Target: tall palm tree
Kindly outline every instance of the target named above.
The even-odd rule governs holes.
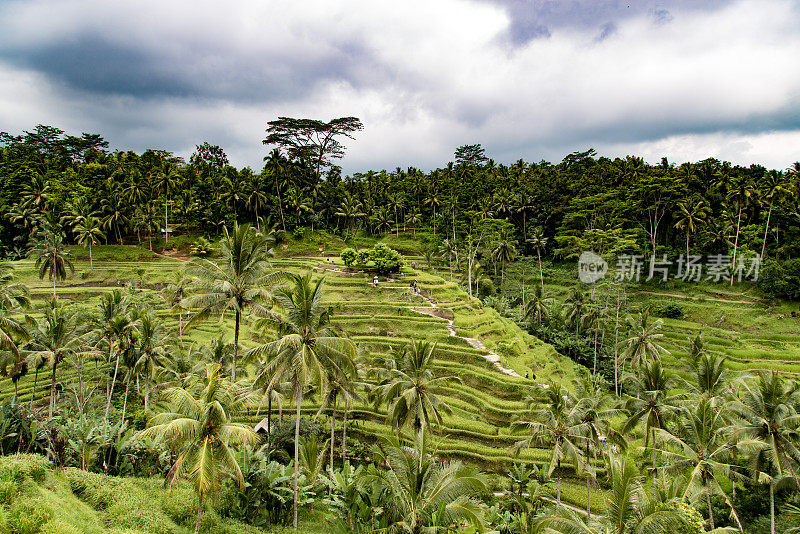
[[[531,320],[536,319],[537,324],[541,325],[543,321],[549,317],[549,309],[548,302],[550,299],[544,291],[544,286],[536,286],[527,304],[525,312],[525,318]]]
[[[565,460],[570,461],[578,473],[585,466],[588,459],[583,457],[583,451],[589,439],[584,431],[584,423],[575,397],[561,385],[557,383],[537,390],[538,395],[528,399],[528,404],[532,409],[528,416],[523,416],[512,424],[513,430],[526,429],[530,431],[529,437],[516,443],[513,448],[517,450],[523,447],[539,446],[550,449],[550,459],[547,472],[549,477],[558,469],[557,502],[561,504],[561,463]]]
[[[276,193],[278,201],[278,206],[281,219],[282,229],[286,230],[282,204],[280,183],[283,175],[285,174],[287,166],[289,162],[285,159],[278,148],[274,148],[264,160],[266,161],[265,168],[272,176],[274,180],[276,189]]]
[[[766,221],[761,253],[762,261],[765,254],[766,243],[771,217],[775,202],[778,202],[791,193],[783,173],[779,171],[772,170],[765,175],[761,181],[761,198],[762,202],[766,202],[768,206],[768,213]]]
[[[729,184],[726,200],[732,203],[737,213],[736,233],[734,243],[734,252],[732,261],[732,265],[736,268],[736,262],[741,222],[743,212],[754,200],[755,191],[754,186],[750,180],[744,176],[738,175]],[[731,285],[733,285],[734,278],[731,274]]]
[[[652,470],[654,482],[657,476],[656,441],[657,430],[665,429],[670,418],[677,414],[680,402],[686,397],[681,394],[670,394],[670,390],[674,388],[676,382],[669,377],[659,360],[646,361],[641,367],[638,376],[629,375],[626,380],[632,384],[631,388],[636,396],[628,395],[624,405],[626,411],[630,414],[622,429],[622,434],[629,434],[640,422],[644,421],[643,431],[645,440],[644,447],[646,451],[652,436]]]
[[[450,281],[453,282],[453,257],[455,256],[457,262],[457,246],[455,242],[449,238],[445,238],[442,242],[439,247],[439,253],[442,258],[447,258],[449,267],[450,275]]]
[[[322,294],[323,277],[313,284],[310,273],[303,276],[295,274],[288,275],[289,285],[278,288],[273,298],[282,311],[282,315],[267,313],[267,319],[282,336],[278,339],[256,347],[248,353],[248,358],[264,357],[268,363],[262,371],[269,378],[266,389],[270,390],[284,380],[290,382],[296,409],[295,427],[293,528],[297,529],[297,509],[299,461],[298,454],[301,404],[304,390],[310,383],[317,384],[320,391],[327,390],[328,369],[347,376],[354,374],[354,361],[357,353],[355,344],[351,340],[339,336],[331,324],[331,310],[325,306]]]
[[[40,235],[37,241],[31,251],[30,256],[35,258],[35,266],[38,270],[39,279],[43,279],[48,274],[53,286],[53,297],[56,298],[56,280],[65,280],[67,277],[67,269],[74,273],[74,266],[71,260],[71,254],[64,246],[61,236],[53,231],[44,231]]]
[[[268,293],[265,288],[276,276],[271,277],[267,275],[268,259],[272,252],[266,245],[266,239],[248,224],[239,225],[235,224],[231,234],[226,228],[224,237],[221,241],[222,260],[220,264],[201,258],[194,258],[187,264],[186,272],[195,278],[200,293],[190,295],[181,303],[184,308],[201,308],[189,322],[188,327],[218,311],[223,319],[226,311],[233,311],[235,320],[233,364],[231,370],[232,380],[236,378],[236,365],[238,354],[240,326],[242,315],[248,307],[260,308],[260,303],[267,301]]]
[[[665,460],[666,469],[677,474],[689,472],[684,499],[691,490],[699,490],[705,493],[710,525],[711,530],[715,528],[711,496],[715,494],[722,497],[731,509],[733,517],[739,522],[731,499],[720,483],[719,477],[730,475],[732,466],[729,462],[735,455],[736,443],[726,434],[727,422],[724,410],[716,407],[706,397],[700,397],[694,408],[682,407],[677,430],[672,433],[661,430],[657,431],[665,446],[662,450]],[[738,528],[742,530],[741,523]]]
[[[587,303],[585,295],[579,286],[578,286],[571,289],[568,297],[567,297],[565,302],[568,307],[567,317],[575,326],[575,331],[576,335],[580,335],[581,326],[584,320],[585,311],[587,307]]]
[[[608,468],[611,489],[607,495],[607,513],[595,523],[590,522],[588,518],[571,509],[560,508],[554,513],[543,516],[537,520],[537,532],[547,533],[581,534],[653,534],[676,531],[685,525],[685,520],[671,508],[649,498],[645,492],[638,474],[638,470],[634,462],[625,457],[613,457]]]
[[[172,311],[179,318],[178,331],[178,335],[181,347],[184,348],[183,335],[183,313],[184,309],[182,304],[188,295],[191,279],[185,275],[180,271],[176,271],[173,276],[172,279],[164,289],[162,295],[168,305]]]
[[[536,249],[540,273],[540,280],[543,289],[544,287],[543,274],[541,258],[541,253],[546,247],[548,242],[548,238],[544,236],[544,232],[542,227],[536,227],[531,232],[530,236],[526,241]]]
[[[151,312],[145,312],[139,319],[136,349],[138,356],[135,366],[136,372],[143,378],[145,390],[144,399],[144,411],[148,411],[152,384],[158,369],[167,366],[168,350],[171,346],[171,340],[162,321]]]
[[[409,346],[399,349],[389,362],[389,366],[384,373],[384,378],[377,388],[378,398],[388,406],[387,418],[398,433],[409,426],[417,437],[433,425],[441,425],[443,421],[442,413],[449,414],[452,410],[437,393],[437,389],[461,380],[453,376],[434,377],[432,366],[437,344],[422,340],[412,340]]]
[[[587,511],[588,519],[591,520],[591,483],[594,478],[594,470],[590,461],[590,447],[594,453],[594,459],[597,460],[597,448],[602,439],[624,446],[625,438],[611,426],[610,420],[620,412],[618,408],[612,405],[612,396],[608,394],[607,383],[597,374],[587,373],[572,380],[575,387],[576,408],[581,422],[578,431],[586,438],[584,444],[584,460],[586,468]]]
[[[48,416],[51,419],[55,405],[57,369],[59,364],[66,359],[74,357],[78,352],[87,351],[87,328],[76,312],[65,306],[62,306],[54,299],[47,303],[44,309],[44,316],[38,320],[36,328],[31,331],[31,339],[28,345],[29,351],[47,359],[51,365],[50,400]]]
[[[387,496],[385,503],[390,524],[389,531],[415,533],[451,531],[464,522],[470,523],[481,533],[484,527],[478,499],[488,491],[487,478],[473,467],[467,467],[458,462],[440,463],[430,450],[426,440],[417,439],[414,449],[409,450],[395,441],[384,447],[385,454],[384,463],[389,466],[385,473],[366,475],[365,482],[375,484],[381,493]]]
[[[101,338],[108,349],[107,361],[110,363],[115,360],[114,356],[116,352],[116,359],[112,378],[107,386],[107,399],[104,422],[107,420],[119,367],[123,341],[128,333],[136,326],[128,313],[129,307],[129,302],[118,288],[114,290],[101,296],[98,303],[99,313],[95,326],[96,333]]]
[[[670,354],[668,350],[658,343],[664,336],[660,331],[663,325],[663,318],[650,322],[649,317],[649,308],[645,308],[636,318],[630,316],[627,320],[629,327],[628,338],[619,343],[619,348],[623,349],[622,354],[624,367],[624,359],[629,359],[633,368],[639,369],[644,363],[652,361],[660,361],[661,354]]]
[[[258,442],[258,436],[249,426],[233,422],[233,418],[244,410],[246,397],[242,392],[241,386],[225,378],[217,364],[207,364],[204,377],[189,376],[187,388],[177,387],[168,389],[165,394],[171,410],[157,415],[150,420],[147,428],[138,434],[139,439],[160,438],[181,453],[168,473],[168,482],[173,485],[184,476],[191,481],[198,495],[198,505],[195,534],[199,533],[204,497],[213,497],[220,488],[223,477],[229,476],[235,480],[240,487],[244,487],[244,478],[231,448],[253,446]]]
[[[493,245],[492,254],[493,258],[501,263],[501,289],[504,281],[504,274],[505,266],[516,258],[517,252],[515,241],[509,234],[507,231],[503,231]]]
[[[683,202],[678,203],[678,207],[677,220],[675,224],[675,228],[684,230],[686,237],[686,253],[687,261],[690,254],[690,239],[691,235],[697,233],[700,227],[705,221],[710,211],[709,207],[702,200],[694,199],[690,199]]]
[[[746,441],[748,451],[752,457],[752,469],[759,479],[768,478],[770,490],[771,533],[775,533],[774,516],[774,499],[775,487],[778,479],[788,473],[794,480],[799,490],[800,486],[794,466],[800,459],[800,450],[797,431],[800,415],[797,408],[800,404],[800,390],[796,385],[785,380],[773,371],[758,371],[753,379],[741,380],[740,398],[732,403],[732,409],[743,419],[736,427],[736,436]]]
[[[0,264],[0,350],[8,351],[15,356],[19,355],[19,342],[28,340],[29,334],[23,323],[12,315],[30,306],[29,291],[25,285],[14,281],[12,267],[6,264]]]
[[[95,217],[89,216],[84,218],[75,226],[76,238],[76,242],[84,247],[88,246],[90,258],[90,270],[93,271],[92,246],[99,244],[99,240],[104,238],[105,236],[101,228],[100,220]]]
[[[165,245],[168,244],[169,231],[168,218],[168,207],[170,199],[170,192],[177,188],[177,184],[180,177],[179,169],[175,163],[170,161],[164,161],[156,177],[155,188],[164,195],[164,217],[165,223],[164,227],[165,241]]]

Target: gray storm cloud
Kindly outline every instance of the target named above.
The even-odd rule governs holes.
[[[457,145],[480,141],[497,160],[542,159],[559,160],[567,153],[593,146],[613,156],[636,152],[657,157],[660,149],[673,160],[715,156],[743,163],[758,161],[774,166],[785,166],[799,157],[790,147],[800,131],[800,71],[793,56],[800,45],[797,4],[789,1],[709,1],[595,2],[587,1],[445,0],[435,3],[411,1],[401,5],[372,2],[231,2],[221,9],[216,2],[143,2],[123,4],[86,0],[7,2],[0,4],[0,130],[20,131],[42,121],[75,131],[98,131],[119,148],[163,147],[185,155],[205,139],[223,146],[236,164],[260,167],[265,123],[278,115],[328,117],[359,115],[367,127],[349,147],[345,171],[412,165],[427,168],[445,163]]]

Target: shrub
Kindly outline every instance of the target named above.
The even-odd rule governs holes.
[[[344,263],[348,267],[352,267],[356,259],[356,251],[351,248],[346,248],[341,251],[340,256]]]
[[[496,295],[496,289],[494,283],[491,279],[487,278],[481,278],[478,284],[478,294],[480,298]]]
[[[209,240],[202,236],[200,236],[191,247],[191,255],[201,257],[207,257],[213,254],[214,249],[212,244]]]
[[[404,263],[404,261],[401,254],[382,243],[377,243],[369,253],[370,260],[374,263],[375,269],[379,274],[385,275],[394,272],[398,272]]]
[[[661,317],[673,319],[681,319],[684,315],[683,307],[676,303],[669,303],[664,305],[658,306],[655,310],[656,314]]]
[[[800,259],[794,259],[781,262],[774,260],[767,260],[762,267],[759,276],[757,284],[760,289],[771,296],[793,300],[800,300]]]

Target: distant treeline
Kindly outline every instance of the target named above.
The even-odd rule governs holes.
[[[679,254],[691,250],[691,254],[747,253],[785,260],[800,256],[800,161],[787,169],[769,169],[757,164],[744,167],[710,158],[694,163],[649,165],[637,156],[612,159],[597,156],[594,150],[569,154],[559,163],[517,161],[507,166],[486,158],[481,145],[467,145],[456,150],[454,160],[428,173],[415,168],[373,171],[341,177],[341,169],[311,149],[291,151],[291,158],[279,148],[266,147],[263,169],[231,167],[222,148],[205,143],[199,146],[188,162],[164,150],[148,150],[142,153],[110,151],[108,142],[98,135],[71,136],[54,127],[40,125],[18,136],[0,132],[0,240],[4,256],[23,255],[32,232],[43,225],[59,226],[68,242],[75,238],[71,224],[95,216],[107,243],[141,241],[160,234],[163,227],[216,234],[226,225],[267,217],[266,222],[289,232],[305,226],[345,234],[426,230],[438,240],[446,238],[458,243],[485,219],[502,219],[512,224],[520,253],[536,254],[536,243],[547,243],[542,253],[570,259],[584,249],[602,253]],[[546,238],[530,240],[533,234]]]

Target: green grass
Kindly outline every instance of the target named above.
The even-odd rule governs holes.
[[[163,489],[163,480],[159,478],[112,477],[74,469],[54,470],[46,458],[36,455],[13,455],[0,458],[0,532],[59,534],[85,533],[92,534],[113,533],[124,534],[188,534],[194,531],[198,497],[187,481],[182,481],[170,490]],[[201,521],[201,533],[254,534],[264,531],[231,519],[223,518],[210,506],[206,506]],[[299,533],[317,534],[327,531],[319,513],[312,515],[303,509]],[[269,532],[287,532],[282,527]]]

